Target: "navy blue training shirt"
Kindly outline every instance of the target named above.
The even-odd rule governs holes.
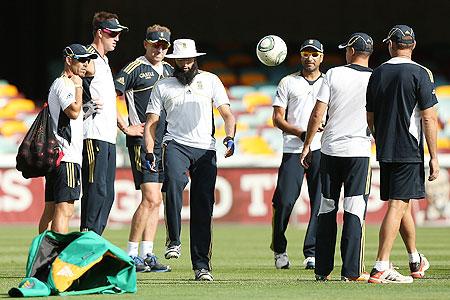
[[[366,111],[374,113],[374,120],[377,160],[381,162],[423,162],[423,136],[420,112],[437,104],[432,73],[426,68],[406,58],[394,57],[374,70],[368,84],[366,100]]]

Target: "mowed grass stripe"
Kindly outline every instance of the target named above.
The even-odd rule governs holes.
[[[270,225],[254,225],[248,226],[215,224],[214,228],[213,255],[212,259],[214,283],[194,282],[191,267],[189,249],[189,226],[182,226],[182,256],[177,260],[168,260],[163,259],[164,247],[164,226],[160,226],[155,243],[155,251],[163,263],[170,264],[173,269],[170,273],[138,273],[138,290],[137,294],[76,296],[76,299],[96,299],[100,298],[125,299],[215,299],[304,299],[398,299],[450,299],[450,243],[450,228],[417,228],[418,249],[430,259],[431,267],[426,278],[409,285],[372,285],[364,283],[344,283],[340,281],[340,251],[336,248],[335,269],[332,274],[332,280],[328,282],[315,282],[313,272],[302,268],[303,259],[302,248],[305,229],[292,226],[287,230],[288,250],[292,266],[290,270],[275,270],[273,262],[273,254],[269,248],[271,233]],[[34,227],[26,226],[2,226],[0,230],[0,294],[5,297],[9,288],[17,285],[24,275],[29,245],[38,230]],[[366,252],[365,263],[367,271],[371,269],[375,258],[378,245],[378,226],[366,226]],[[391,259],[403,275],[408,273],[408,258],[401,238],[398,235]],[[125,248],[128,235],[128,228],[117,230],[106,230],[105,237],[121,248]]]

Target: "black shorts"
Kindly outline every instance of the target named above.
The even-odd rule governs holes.
[[[146,164],[144,147],[140,145],[136,145],[132,146],[129,146],[128,149],[135,186],[136,190],[140,190],[140,184],[151,182],[156,183],[162,183],[164,180],[163,164],[162,161],[161,156],[155,153],[156,159],[156,164],[158,172],[153,172],[147,169],[145,165]]]
[[[58,203],[79,200],[81,192],[81,170],[80,165],[75,163],[69,162],[61,162],[60,166],[54,171],[50,173],[45,176],[46,181],[45,184],[45,202],[53,202]]]
[[[401,200],[420,199],[425,197],[425,175],[423,163],[390,163],[380,162],[380,196],[381,200],[385,200],[396,199]]]

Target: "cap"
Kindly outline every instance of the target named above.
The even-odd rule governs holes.
[[[110,19],[108,19],[101,21],[96,24],[95,29],[106,29],[112,31],[112,32],[129,31],[128,27],[124,26],[119,23],[118,19],[114,18]]]
[[[88,52],[86,48],[83,45],[79,44],[72,44],[64,48],[63,53],[64,57],[68,57],[67,56],[75,58],[75,59],[82,58],[94,59],[97,58],[97,54]]]
[[[373,40],[368,34],[360,32],[356,32],[356,33],[351,34],[348,40],[338,46],[339,49],[343,49],[347,47],[352,47],[356,51],[367,52],[372,53],[373,51]]]
[[[389,41],[390,40],[397,43],[412,44],[415,42],[415,36],[414,32],[412,28],[406,25],[395,25],[389,32],[387,37],[383,40],[383,44]]]
[[[174,46],[173,53],[171,54],[166,55],[167,58],[173,58],[175,59],[190,58],[196,57],[207,54],[205,53],[201,53],[197,52],[196,48],[195,41],[191,39],[178,39],[174,41]]]
[[[146,36],[145,40],[149,42],[155,43],[159,41],[163,41],[168,43],[170,46],[170,32],[164,31],[158,31],[156,32],[148,32],[146,35]]]
[[[321,42],[315,39],[308,39],[303,42],[303,43],[300,47],[300,51],[302,51],[307,48],[312,48],[318,51],[323,53],[324,51],[323,46]]]
[[[23,279],[20,283],[18,288],[11,288],[8,293],[10,297],[23,297],[44,296],[48,296],[52,293],[48,285],[34,277],[29,277]]]

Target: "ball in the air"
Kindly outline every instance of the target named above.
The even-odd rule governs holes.
[[[256,53],[259,60],[264,64],[268,66],[276,66],[282,63],[286,57],[287,53],[287,48],[286,44],[283,39],[275,35],[269,35],[262,38],[258,43],[256,49]]]

